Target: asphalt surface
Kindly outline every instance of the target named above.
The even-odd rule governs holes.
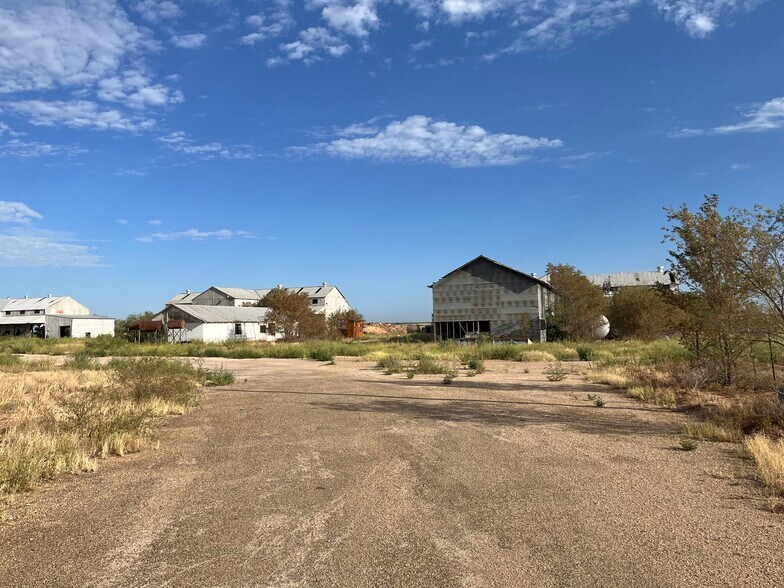
[[[298,360],[216,360],[238,374],[234,386],[209,391],[201,408],[183,417],[172,417],[160,434],[160,449],[104,461],[97,473],[67,477],[17,500],[0,524],[0,586],[121,586],[494,587],[617,586],[654,587],[720,586],[777,587],[784,585],[784,517],[766,509],[767,497],[737,445],[703,443],[694,453],[676,450],[681,414],[644,405],[573,375],[563,382],[547,382],[539,366],[488,361],[489,372],[445,386],[438,376],[385,376],[367,364],[339,360],[338,366]],[[587,393],[600,393],[608,404],[598,409],[587,400]]]

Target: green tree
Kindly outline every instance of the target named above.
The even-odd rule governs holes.
[[[749,234],[743,224],[737,218],[725,217],[719,212],[719,198],[716,194],[706,196],[698,211],[693,212],[684,205],[677,209],[665,208],[670,227],[666,229],[665,239],[674,245],[670,252],[674,268],[691,293],[680,305],[689,315],[687,323],[692,333],[686,333],[685,342],[696,351],[702,360],[713,364],[718,372],[718,380],[725,385],[732,384],[737,368],[738,361],[749,346],[744,326],[747,322],[751,303],[751,287],[738,262],[739,252],[746,249]]]
[[[655,289],[642,287],[621,288],[610,298],[607,317],[614,335],[626,338],[634,338],[646,340],[652,340],[657,339],[672,331],[677,310],[665,299],[665,295]]]
[[[297,340],[318,338],[324,336],[326,332],[326,323],[324,315],[313,312],[310,307],[310,298],[304,293],[294,293],[282,288],[275,288],[259,301],[255,306],[270,308],[267,318],[268,323],[273,324],[283,333],[285,340]]]
[[[595,330],[601,323],[601,317],[606,313],[606,301],[602,289],[589,281],[584,274],[571,265],[550,263],[547,267],[549,281],[555,292],[554,300],[548,311],[548,323],[556,329],[561,337],[577,340],[591,339]]]
[[[770,329],[780,340],[784,335],[784,204],[775,210],[758,206],[751,211],[740,209],[733,209],[733,214],[730,220],[741,226],[744,233],[743,238],[733,244],[732,251],[740,273],[746,281],[757,303],[771,319]]]

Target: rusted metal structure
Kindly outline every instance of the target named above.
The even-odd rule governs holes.
[[[342,336],[349,338],[354,338],[361,337],[363,333],[363,321],[351,319],[344,319],[339,322],[339,326]]]

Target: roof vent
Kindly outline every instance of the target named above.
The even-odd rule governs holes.
[[[537,273],[534,272],[530,275],[534,278],[537,278]]]
[[[322,287],[326,287],[328,285],[327,282],[322,282]]]
[[[283,289],[284,287],[284,285],[282,284],[278,284],[276,287],[279,289]]]
[[[186,289],[186,294],[189,294],[187,295],[191,294],[191,290],[190,289]]]
[[[659,265],[657,268],[658,273],[663,274],[664,274],[664,270],[665,270],[664,266]]]
[[[26,295],[25,294],[24,299],[28,299],[29,297],[30,296]]]

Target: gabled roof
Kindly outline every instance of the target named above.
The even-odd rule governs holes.
[[[66,296],[48,296],[36,298],[10,298],[0,299],[0,311],[13,311],[44,310],[66,298]]]
[[[174,308],[202,323],[227,323],[250,322],[265,322],[269,309],[262,307],[242,307],[222,306],[200,305],[184,304],[184,305],[175,304],[168,307]]]
[[[259,300],[275,289],[251,289],[227,287],[219,287],[215,286],[210,288],[221,293],[232,299],[247,300]],[[336,286],[330,285],[324,285],[320,286],[288,287],[284,289],[291,293],[303,293],[309,297],[320,298],[325,297],[334,290],[338,290]]]
[[[167,302],[167,304],[191,304],[194,298],[195,298],[201,294],[201,292],[191,292],[189,291],[175,295],[172,299]]]
[[[475,258],[445,275],[428,287],[432,287],[449,276],[459,271],[461,271],[473,264],[479,261],[486,261],[509,271],[513,272],[530,280],[550,290],[553,290],[552,286],[545,281],[530,274],[525,273],[487,257],[483,255],[480,255]]]

